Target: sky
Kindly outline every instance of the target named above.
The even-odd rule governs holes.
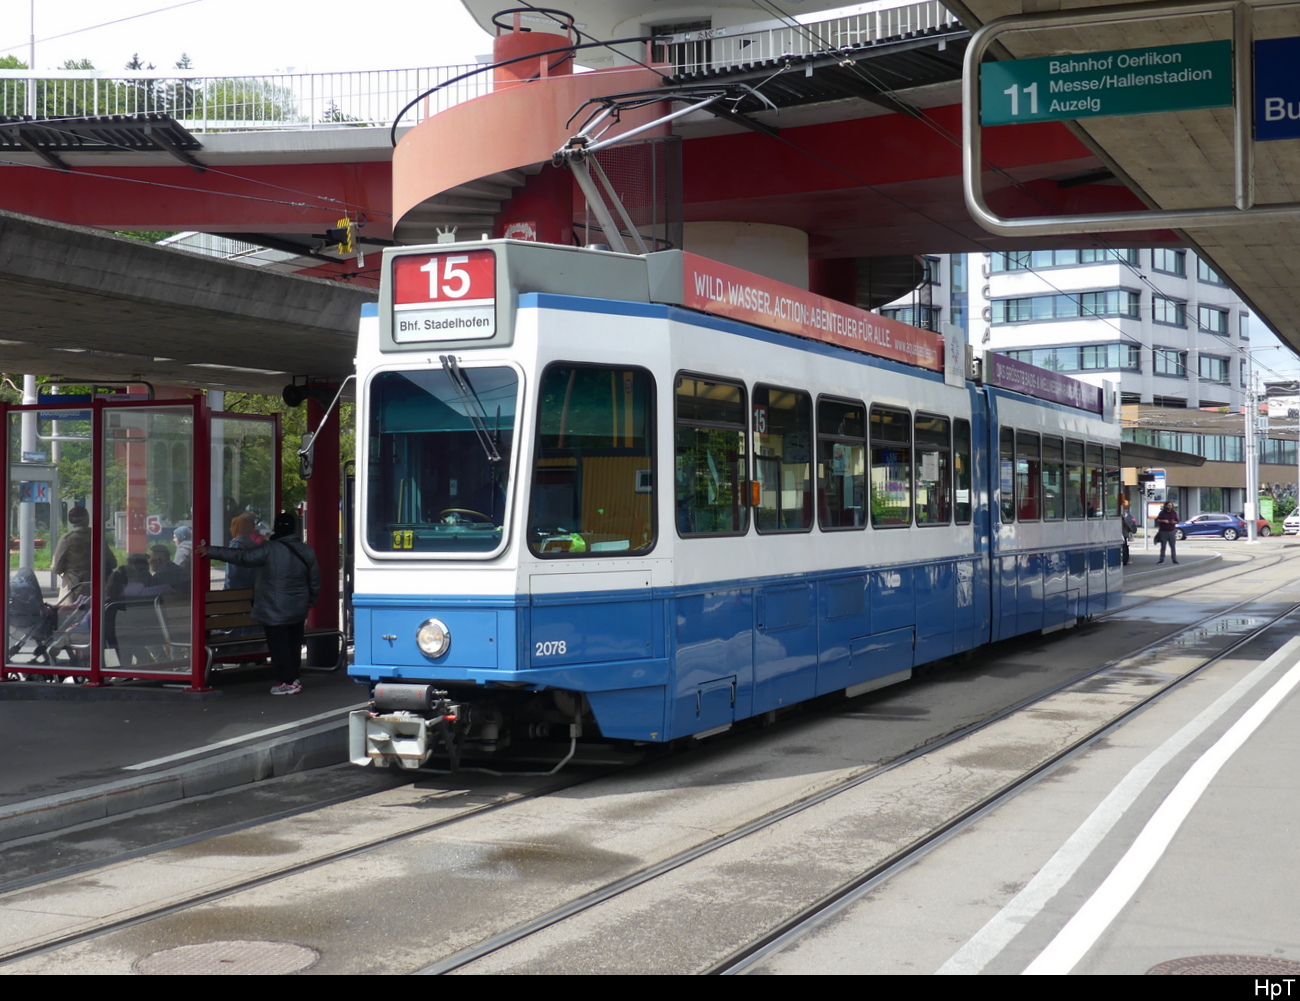
[[[135,53],[159,69],[172,67],[183,53],[189,54],[194,70],[222,76],[229,75],[410,68],[468,63],[491,51],[491,37],[476,26],[458,0],[317,0],[309,5],[283,0],[99,0],[0,0],[0,56],[13,55],[27,63],[34,15],[37,69],[53,69],[69,59],[89,58],[97,69],[121,70]]]

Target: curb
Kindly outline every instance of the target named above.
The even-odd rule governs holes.
[[[316,725],[285,737],[274,738],[177,766],[61,794],[0,806],[0,842],[61,830],[76,825],[93,822],[148,807],[215,792],[271,778],[347,761],[347,715],[340,720]]]

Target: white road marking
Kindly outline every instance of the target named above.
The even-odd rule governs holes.
[[[1002,952],[1073,876],[1163,767],[1179,754],[1280,665],[1292,657],[1300,646],[1300,636],[1291,640],[1150,754],[1125,776],[1026,886],[936,972],[941,975],[966,975],[979,973]]]

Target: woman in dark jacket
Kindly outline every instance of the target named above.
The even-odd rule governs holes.
[[[274,695],[292,695],[302,691],[299,679],[305,622],[308,612],[316,604],[320,586],[320,574],[313,551],[298,537],[296,518],[291,512],[281,512],[275,519],[273,534],[265,544],[254,548],[198,547],[198,556],[247,567],[262,568],[254,583],[254,596],[251,616],[263,625],[277,680],[270,692]]]

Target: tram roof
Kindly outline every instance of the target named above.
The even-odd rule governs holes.
[[[0,372],[57,376],[69,382],[133,382],[276,394],[296,376],[334,382],[353,372],[358,322],[362,303],[376,301],[375,291],[341,283],[283,274],[82,228],[0,211]]]

